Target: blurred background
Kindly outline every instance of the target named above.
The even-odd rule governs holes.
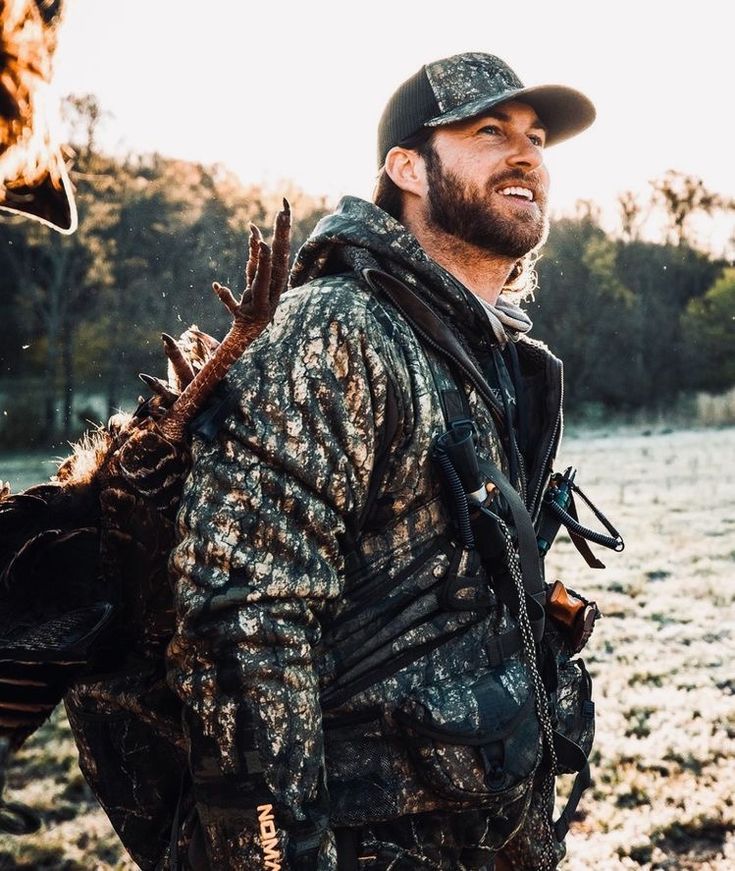
[[[80,216],[79,232],[67,239],[11,217],[0,224],[0,451],[60,445],[94,421],[136,401],[138,371],[160,371],[159,333],[176,333],[193,322],[217,335],[226,325],[208,290],[213,278],[239,289],[249,221],[268,225],[283,194],[290,196],[296,216],[295,245],[344,193],[370,197],[375,173],[375,130],[382,107],[395,86],[428,60],[465,50],[490,50],[504,57],[527,83],[562,82],[588,92],[598,107],[598,121],[589,132],[548,151],[554,213],[551,236],[539,264],[539,291],[530,308],[536,331],[566,361],[568,413],[577,421],[662,415],[702,422],[733,421],[735,400],[727,392],[735,383],[735,272],[735,168],[730,154],[735,125],[727,96],[729,31],[735,16],[712,3],[621,3],[606,5],[528,3],[522,11],[467,3],[353,7],[327,1],[262,8],[225,0],[198,2],[69,0],[59,38],[50,111],[58,111],[58,136],[66,143]],[[697,396],[701,393],[723,397],[718,404]]]
[[[344,193],[370,197],[375,174],[375,132],[382,107],[395,87],[427,61],[462,51],[489,51],[505,58],[527,84],[558,82],[578,87],[596,102],[599,119],[589,132],[548,151],[553,211],[551,234],[538,265],[539,289],[529,307],[535,331],[565,361],[568,423],[564,459],[574,463],[628,539],[626,553],[610,558],[608,572],[590,580],[563,540],[551,567],[584,593],[592,590],[606,615],[590,650],[600,714],[597,785],[576,820],[567,868],[735,868],[733,790],[735,561],[735,178],[731,56],[735,11],[713,0],[662,2],[478,4],[473,2],[278,3],[67,0],[49,103],[76,190],[80,229],[69,237],[11,215],[0,218],[0,477],[19,489],[51,476],[69,441],[121,408],[131,410],[141,389],[137,372],[163,373],[160,332],[176,334],[192,323],[217,336],[227,327],[210,290],[212,279],[241,290],[249,221],[268,228],[283,194],[293,203],[296,246]],[[15,793],[44,812],[45,832],[0,846],[0,868],[132,868],[78,772],[67,726],[59,714],[10,772]]]

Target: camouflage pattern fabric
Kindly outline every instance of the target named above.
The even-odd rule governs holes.
[[[436,385],[424,350],[404,320],[369,291],[358,273],[374,262],[414,287],[471,344],[487,341],[487,321],[469,293],[429,258],[402,226],[371,204],[350,198],[318,227],[298,258],[292,282],[271,326],[227,377],[231,409],[214,440],[195,439],[193,467],[179,514],[180,539],[170,562],[176,585],[178,624],[169,652],[169,681],[183,703],[196,805],[212,867],[336,869],[333,826],[373,824],[430,811],[481,812],[487,851],[497,850],[521,826],[532,795],[532,777],[508,786],[502,801],[487,787],[481,756],[472,745],[450,755],[445,744],[426,751],[424,761],[445,784],[441,791],[408,751],[403,715],[429,717],[431,723],[470,734],[482,717],[473,688],[488,678],[505,688],[509,718],[526,702],[528,671],[520,652],[491,668],[487,652],[497,634],[512,628],[512,618],[493,597],[477,610],[447,608],[441,593],[448,577],[475,576],[486,590],[484,571],[452,542],[450,521],[431,460],[432,441],[445,428]],[[480,434],[479,453],[504,468],[506,464],[491,412],[470,389],[468,399]],[[435,690],[454,681],[456,691],[441,698]],[[528,752],[539,752],[536,732]]]
[[[156,660],[133,656],[114,674],[78,682],[64,697],[68,718],[78,747],[80,768],[128,851],[142,869],[156,868],[168,849],[178,796],[187,761],[187,750],[181,728],[181,710],[179,700],[167,686],[161,655]]]
[[[505,846],[502,852],[503,858],[510,863],[514,871],[534,871],[545,868],[556,868],[566,854],[565,845],[557,841],[551,828],[552,805],[545,793],[540,782],[531,797],[531,803],[526,815],[523,826],[513,839]]]
[[[435,812],[414,815],[354,830],[355,845],[359,868],[368,871],[411,871],[421,869],[436,871],[451,869],[455,871],[493,871],[495,851],[488,843],[489,826],[487,816],[481,811],[475,810],[452,814]]]
[[[512,98],[515,92],[524,87],[523,83],[504,61],[492,55],[481,53],[463,53],[428,64],[425,68],[441,113],[437,123],[445,124],[472,117],[485,105]],[[429,120],[428,126],[433,126],[434,122]]]

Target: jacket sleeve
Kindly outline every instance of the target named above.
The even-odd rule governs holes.
[[[211,442],[195,439],[193,464],[178,517],[179,542],[170,558],[177,603],[177,631],[169,649],[169,680],[183,702],[194,796],[212,867],[234,869],[337,869],[334,842],[329,827],[318,683],[312,652],[320,639],[320,618],[341,592],[342,562],[339,541],[346,527],[357,521],[365,505],[377,443],[381,436],[388,379],[383,359],[368,335],[370,316],[352,293],[348,306],[333,287],[308,289],[288,295],[271,327],[232,371],[228,381],[236,406]]]

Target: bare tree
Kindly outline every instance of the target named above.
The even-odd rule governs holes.
[[[44,436],[50,440],[59,432],[65,439],[71,435],[74,386],[74,335],[78,326],[79,314],[90,294],[88,274],[94,244],[90,238],[90,225],[98,223],[96,218],[90,220],[90,211],[99,211],[96,198],[86,178],[86,173],[95,161],[95,134],[102,114],[95,98],[90,95],[66,98],[65,109],[78,134],[73,143],[79,155],[80,171],[74,172],[82,221],[79,231],[73,236],[49,235],[45,229],[35,226],[27,228],[27,245],[13,249],[10,259],[16,284],[42,330],[46,343],[44,374]]]
[[[668,170],[662,178],[652,181],[654,202],[664,208],[669,224],[668,242],[681,246],[687,244],[692,245],[693,240],[690,235],[690,218],[697,213],[709,216],[721,211],[730,211],[735,209],[735,201],[709,190],[705,185],[702,179],[673,170]]]
[[[601,210],[599,205],[591,200],[583,199],[579,199],[575,201],[573,216],[574,220],[581,224],[591,224],[599,227],[601,219]]]
[[[631,191],[625,191],[618,195],[617,201],[621,223],[621,230],[623,239],[629,242],[639,240],[641,228],[644,218],[642,205],[637,195]]]

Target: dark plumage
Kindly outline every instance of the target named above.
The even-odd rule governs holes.
[[[167,382],[148,376],[143,379],[154,391],[131,415],[115,415],[107,424],[84,437],[60,466],[54,480],[13,496],[8,485],[0,485],[0,790],[4,755],[15,750],[45,721],[74,681],[83,674],[113,672],[132,651],[148,657],[162,655],[174,628],[173,599],[167,573],[168,556],[174,544],[174,521],[189,463],[189,446],[186,428],[231,366],[270,321],[286,281],[290,244],[290,213],[287,206],[277,219],[272,252],[262,241],[252,247],[247,272],[253,279],[239,302],[227,291],[234,324],[221,343],[192,326],[177,341],[166,335],[163,345],[170,364]],[[0,831],[8,817],[0,797]],[[218,297],[226,290],[217,284]]]

